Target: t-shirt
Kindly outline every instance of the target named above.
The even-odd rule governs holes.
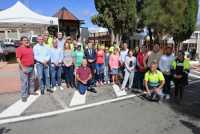
[[[85,80],[87,80],[91,74],[91,69],[88,67],[79,67],[76,72],[77,75],[79,75],[79,78],[84,81]]]
[[[104,62],[104,51],[103,50],[101,51],[97,51],[96,56],[96,63],[99,64],[103,64]]]
[[[140,72],[144,72],[145,71],[144,64],[144,57],[147,55],[142,53],[143,52],[138,52],[137,59],[137,64],[141,65],[140,66],[140,68],[138,65],[138,71]]]
[[[109,61],[110,68],[113,69],[118,69],[119,67],[119,63],[120,59],[118,54],[114,55],[115,54],[111,54]]]
[[[157,70],[157,72],[156,73],[152,73],[149,71],[145,73],[145,77],[144,80],[148,82],[148,86],[150,86],[150,88],[154,88],[159,86],[161,81],[164,81],[165,80],[163,75],[162,72],[161,72]]]
[[[82,63],[84,56],[84,52],[82,51],[76,51],[78,50],[74,51],[73,56],[75,59],[75,67],[80,67]]]
[[[34,63],[34,58],[33,49],[30,47],[23,47],[21,46],[17,48],[16,51],[16,58],[19,58],[21,62],[22,65],[26,67],[32,66]]]
[[[148,58],[147,66],[150,67],[151,63],[154,61],[155,61],[159,64],[160,59],[162,55],[162,53],[160,52],[154,53],[156,52],[151,52],[151,53]]]

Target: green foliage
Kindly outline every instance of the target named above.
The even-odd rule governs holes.
[[[166,34],[174,37],[175,42],[180,42],[190,37],[190,36],[195,29],[197,17],[198,5],[198,0],[144,0],[144,4],[143,6],[141,18],[146,26],[150,27],[154,29],[154,36],[159,37]]]
[[[115,34],[125,34],[134,31],[136,26],[136,1],[134,0],[95,0],[95,6],[98,13],[98,14],[92,17],[92,22],[97,25],[100,26],[108,28],[113,30]]]

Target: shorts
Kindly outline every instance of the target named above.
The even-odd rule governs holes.
[[[111,70],[111,74],[114,75],[118,75],[119,73],[118,69],[114,69],[116,68],[112,69]]]

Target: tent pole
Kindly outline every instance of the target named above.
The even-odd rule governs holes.
[[[59,22],[57,26],[58,26],[58,32],[60,32],[59,26]]]

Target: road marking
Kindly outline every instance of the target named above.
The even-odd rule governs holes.
[[[19,116],[34,102],[38,99],[40,95],[39,93],[39,91],[35,92],[39,94],[39,95],[33,96],[35,95],[30,95],[27,100],[27,102],[22,102],[22,101],[21,99],[16,102],[2,112],[0,114],[0,118],[4,118],[8,117]]]
[[[115,84],[112,86],[117,97],[123,96],[127,95],[127,92],[125,90],[121,90],[119,86]]]
[[[200,79],[200,75],[191,74],[190,72],[189,76],[192,77],[194,77]]]
[[[29,116],[13,117],[15,118],[4,119],[0,120],[0,125],[4,124],[17,122],[31,120],[41,118],[53,116],[58,115],[64,113],[80,110],[81,110],[97,106],[110,103],[119,101],[133,98],[137,96],[139,96],[143,94],[143,93],[141,94],[134,95],[136,94],[134,94],[121,97],[115,98],[116,99],[111,99],[95,103],[81,106],[76,107],[72,108],[65,109],[63,110],[59,110],[51,112],[39,114],[37,114]]]
[[[74,106],[81,105],[86,103],[86,96],[87,92],[83,95],[82,95],[77,91],[75,91],[72,99],[70,103],[70,106]]]
[[[192,72],[199,74],[200,74],[200,71],[192,70]]]

